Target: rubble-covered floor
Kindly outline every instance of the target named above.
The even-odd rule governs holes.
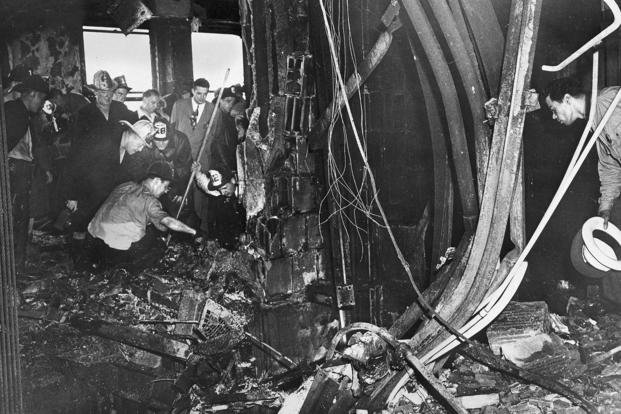
[[[263,294],[259,283],[252,278],[250,254],[241,251],[233,252],[220,248],[214,243],[172,243],[162,261],[156,266],[132,273],[122,268],[103,271],[75,271],[63,238],[35,231],[26,273],[18,276],[21,299],[19,314],[25,411],[29,413],[117,413],[168,412],[177,394],[171,385],[185,368],[184,358],[191,354],[195,360],[215,362],[199,376],[207,385],[206,389],[214,394],[204,401],[220,401],[223,393],[245,394],[241,400],[257,400],[264,406],[278,405],[280,396],[258,386],[257,376],[249,346],[243,339],[243,330],[250,322]],[[201,339],[191,331],[192,324],[156,323],[196,318],[203,318]],[[132,344],[131,336],[135,331],[155,334]],[[180,398],[176,405],[188,405],[188,399]],[[143,344],[152,353],[139,349]]]
[[[256,258],[249,249],[233,252],[220,248],[214,243],[174,242],[158,266],[131,273],[123,269],[103,271],[74,271],[63,237],[35,232],[26,273],[19,276],[20,298],[20,337],[25,411],[29,413],[167,413],[174,403],[181,413],[190,412],[277,412],[284,402],[283,412],[295,405],[291,396],[303,378],[299,375],[292,381],[261,382],[269,375],[286,370],[261,370],[244,333],[266,299],[262,281],[255,278]],[[616,352],[621,344],[621,314],[618,307],[602,299],[596,286],[589,288],[583,298],[560,283],[558,294],[568,296],[565,316],[553,315],[552,333],[559,340],[528,357],[529,366],[562,382],[582,395],[604,413],[621,412],[621,352]],[[455,353],[446,363],[439,376],[445,386],[473,413],[577,413],[582,411],[567,399],[535,385],[523,383]],[[389,410],[394,413],[444,412],[443,408],[412,381],[397,405]],[[389,367],[381,357],[366,367],[356,366],[359,370],[358,384],[350,384],[353,394],[370,393]],[[171,323],[203,319],[199,334],[191,328],[198,325]],[[305,366],[306,385],[310,384],[314,371]],[[131,339],[135,333],[146,333],[146,338]]]

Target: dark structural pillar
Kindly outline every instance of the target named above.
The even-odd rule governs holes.
[[[163,94],[171,93],[176,85],[193,80],[192,54],[191,31],[189,19],[183,18],[159,18],[151,21],[149,31],[151,48],[152,66],[155,87]],[[220,80],[208,79],[211,85],[218,84]]]
[[[9,174],[6,140],[6,129],[4,107],[0,103],[0,414],[19,414],[23,412],[22,401],[20,359],[18,339],[19,335],[17,317],[18,299],[16,285],[16,278],[13,245],[11,205],[10,201]],[[0,72],[0,87],[2,86]]]

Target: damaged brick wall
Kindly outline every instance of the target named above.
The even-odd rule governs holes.
[[[307,2],[294,0],[257,0],[250,2],[251,7],[244,7],[240,2],[242,25],[249,18],[251,34],[244,33],[252,42],[249,59],[253,71],[252,114],[247,139],[243,147],[245,178],[244,202],[258,243],[266,254],[266,285],[268,294],[273,296],[292,294],[319,279],[326,279],[326,262],[324,244],[320,229],[319,210],[321,192],[321,168],[316,161],[316,154],[309,152],[306,137],[314,92],[311,63],[313,58],[308,52]],[[269,91],[269,100],[265,100],[265,91]],[[268,85],[261,84],[267,79]]]
[[[332,292],[329,259],[326,253],[325,232],[320,223],[323,169],[316,154],[309,151],[306,136],[314,105],[313,57],[309,52],[307,2],[298,0],[253,0],[240,2],[240,14],[243,38],[247,46],[246,51],[252,74],[252,90],[250,102],[250,123],[246,140],[241,149],[244,175],[243,198],[248,217],[249,228],[263,256],[263,280],[270,305],[263,311],[253,331],[294,360],[313,357],[322,343],[318,338],[324,326],[333,320],[331,301]],[[309,294],[318,284],[323,290],[321,304],[312,303],[318,295]],[[268,359],[263,367],[271,365]]]

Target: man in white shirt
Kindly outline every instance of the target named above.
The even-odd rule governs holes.
[[[156,112],[160,99],[160,95],[158,91],[154,89],[151,89],[144,92],[141,105],[137,111],[137,116],[139,120],[144,119],[154,123],[155,119],[157,115]]]

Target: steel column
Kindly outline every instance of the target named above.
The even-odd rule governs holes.
[[[19,336],[17,317],[18,299],[17,294],[13,244],[11,203],[9,179],[8,157],[4,106],[0,104],[0,242],[0,414],[19,414],[23,412],[21,382],[20,357],[18,340]],[[0,87],[2,86],[0,72]]]

